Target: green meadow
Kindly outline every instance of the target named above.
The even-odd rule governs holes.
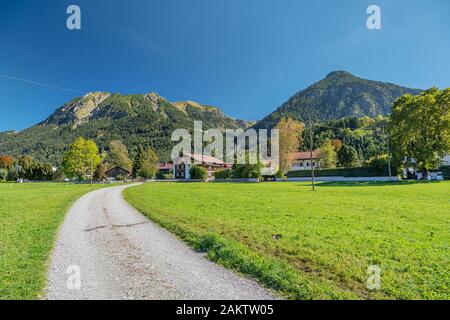
[[[67,210],[74,201],[85,193],[99,188],[101,186],[80,185],[52,183],[44,184],[30,184],[0,183],[0,299],[35,299],[39,298],[45,285],[49,256],[55,242],[58,229],[63,220]]]
[[[450,182],[432,183],[321,183],[313,193],[309,183],[283,183],[238,184],[228,183],[150,183],[124,190],[125,198],[138,209],[156,222],[176,234],[198,250],[206,252],[210,259],[256,279],[267,287],[275,289],[283,296],[294,299],[450,299]],[[376,266],[381,270],[379,289],[368,289],[369,266]]]

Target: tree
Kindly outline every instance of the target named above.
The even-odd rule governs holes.
[[[359,166],[359,160],[358,153],[355,148],[352,147],[344,144],[341,148],[337,153],[338,161],[341,167],[352,167]]]
[[[208,178],[208,174],[206,169],[203,167],[199,165],[193,165],[190,169],[189,171],[191,179],[201,180],[205,180]]]
[[[343,144],[341,140],[337,139],[333,139],[332,141],[331,139],[331,142],[335,151],[337,152],[341,149]]]
[[[150,179],[156,176],[156,175],[158,171],[158,163],[159,159],[156,153],[153,149],[147,149],[142,155],[142,157],[139,168],[139,176],[145,179]]]
[[[30,178],[33,174],[33,168],[34,160],[32,156],[28,155],[24,155],[20,157],[19,157],[18,161],[19,171],[19,177],[25,179]]]
[[[105,163],[101,162],[97,165],[95,172],[94,173],[93,179],[97,181],[105,181],[107,178],[106,172],[107,170]]]
[[[332,141],[329,140],[325,142],[325,143],[320,149],[320,153],[322,157],[323,163],[323,167],[326,168],[334,168],[336,167],[337,159],[337,154],[336,152]]]
[[[129,156],[128,150],[127,149],[125,145],[120,141],[115,140],[117,141],[111,141],[109,144],[109,152],[107,157],[107,161],[112,167],[117,166],[130,170],[132,169],[132,162]]]
[[[93,176],[94,172],[98,165],[101,161],[98,148],[94,141],[90,140],[86,140],[80,137],[70,146],[68,151],[65,153],[62,165],[64,171],[67,175],[71,177],[75,177],[80,180],[89,175]]]
[[[53,167],[49,164],[38,162],[34,162],[32,166],[32,171],[28,176],[27,178],[33,180],[53,180],[54,176]]]
[[[18,166],[17,171],[12,176],[17,176],[24,179],[37,180],[51,180],[54,178],[53,167],[49,164],[41,162],[36,161],[32,156],[28,155],[24,155],[19,158],[17,162]]]
[[[1,155],[0,158],[0,168],[5,169],[8,171],[12,168],[14,164],[14,160],[11,156],[5,155]]]
[[[4,181],[6,181],[6,179],[8,176],[9,172],[8,170],[4,168],[0,168],[0,178]]]
[[[132,170],[132,175],[135,179],[136,178],[140,175],[139,174],[141,166],[142,160],[144,157],[144,150],[141,145],[140,147],[139,145],[137,152],[137,153],[133,161]]]
[[[389,124],[390,143],[393,157],[394,165],[400,166],[405,165],[412,166],[421,171],[425,172],[431,169],[437,168],[440,164],[440,159],[446,152],[450,152],[450,87],[441,91],[436,88],[432,88],[416,96],[405,95],[398,99],[394,104]]]
[[[282,118],[275,128],[279,130],[279,150],[280,170],[284,172],[289,171],[292,166],[292,163],[294,159],[294,153],[299,150],[302,142],[302,134],[305,127],[303,123],[293,120],[290,118]]]

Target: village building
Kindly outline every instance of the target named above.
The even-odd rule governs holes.
[[[309,152],[295,152],[293,155],[293,161],[291,171],[295,171],[310,170],[312,169],[311,164],[311,162],[315,169],[319,169],[322,168],[323,164],[323,157],[320,152],[320,151],[317,150],[312,152],[312,162],[311,159],[311,153]]]
[[[190,175],[189,171],[193,164],[194,166],[196,161],[198,164],[205,168],[208,174],[208,179],[214,179],[215,172],[223,170],[231,167],[232,165],[225,162],[221,160],[211,156],[204,156],[196,154],[185,154],[186,157],[190,158],[191,163],[183,163],[174,165],[173,169],[173,173],[174,179],[181,180],[190,180]]]
[[[131,171],[128,170],[119,166],[114,166],[116,167],[111,168],[105,172],[107,179],[110,180],[120,180],[128,178],[131,176]]]
[[[160,163],[162,164],[158,164],[158,175],[160,175],[160,176],[173,174],[174,166],[174,164],[172,163]]]

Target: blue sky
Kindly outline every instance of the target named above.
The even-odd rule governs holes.
[[[132,0],[122,1],[88,0],[18,1],[2,1],[0,13],[0,131],[25,128],[43,120],[58,107],[73,98],[89,91],[118,92],[124,94],[157,92],[172,101],[188,99],[221,107],[227,115],[248,120],[261,118],[274,110],[292,95],[335,70],[346,70],[362,77],[420,88],[435,86],[443,88],[450,86],[450,2],[446,0],[348,0],[344,1],[258,0]],[[66,28],[66,7],[71,4],[79,5],[82,12],[82,30],[70,31]],[[382,30],[369,31],[366,26],[366,10],[369,4],[378,4],[382,11]],[[51,86],[45,86],[4,77],[7,76],[37,82]]]

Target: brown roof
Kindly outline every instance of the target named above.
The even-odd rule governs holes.
[[[294,155],[294,160],[307,160],[311,159],[311,153],[309,152],[295,152]],[[313,159],[318,159],[322,158],[320,151],[316,150],[314,151],[313,152]]]
[[[118,166],[115,166],[107,170],[106,171],[105,173],[107,174],[112,171],[115,170],[117,170],[125,172],[129,174],[131,174],[131,171],[122,167]]]
[[[226,165],[227,164],[223,161],[214,157],[210,156],[201,155],[197,154],[191,154],[185,153],[185,156],[190,157],[191,157],[191,159],[198,162],[202,162],[204,164]]]

